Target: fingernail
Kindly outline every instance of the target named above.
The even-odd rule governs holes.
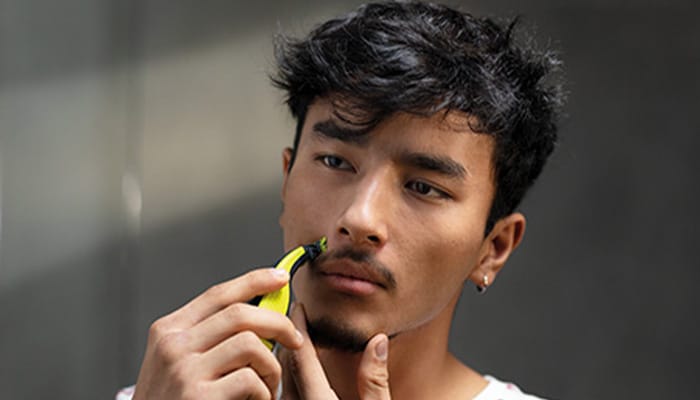
[[[385,337],[379,342],[375,348],[375,354],[377,358],[381,361],[386,361],[387,357],[388,349],[388,339]]]
[[[286,270],[278,268],[276,268],[272,270],[272,272],[276,277],[287,280],[289,279],[289,274]]]
[[[303,337],[302,333],[298,330],[296,330],[297,342],[300,344],[302,344],[304,340]]]

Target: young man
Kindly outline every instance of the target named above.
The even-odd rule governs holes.
[[[395,2],[366,5],[351,14],[322,24],[304,40],[283,42],[278,49],[279,72],[273,81],[287,92],[289,108],[298,122],[294,147],[283,150],[282,224],[285,250],[328,237],[328,251],[297,273],[292,284],[297,300],[291,318],[246,304],[253,297],[279,289],[290,277],[269,269],[259,269],[213,287],[180,309],[154,322],[133,399],[273,399],[279,391],[284,399],[535,399],[491,377],[483,377],[448,353],[448,335],[455,306],[465,283],[471,280],[482,292],[491,284],[523,236],[526,218],[515,209],[554,148],[556,111],[561,95],[544,81],[556,61],[549,56],[516,45],[511,38],[512,24],[507,27],[433,4]],[[259,339],[269,338],[282,345],[277,355],[269,351]]]

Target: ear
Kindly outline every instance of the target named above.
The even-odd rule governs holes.
[[[281,192],[281,198],[284,203],[284,197],[289,173],[289,169],[292,157],[293,151],[291,147],[287,147],[282,150],[283,172],[283,180]]]
[[[491,285],[495,280],[498,273],[505,264],[509,257],[522,240],[525,230],[526,220],[523,214],[519,213],[514,213],[497,221],[492,230],[484,240],[478,265],[470,274],[469,279],[477,286]]]
[[[291,148],[287,147],[282,151],[283,173],[283,179],[280,196],[281,196],[282,209],[278,218],[278,222],[281,227],[283,227],[283,221],[285,217],[285,205],[286,189],[289,176],[289,165],[290,167],[293,152]]]

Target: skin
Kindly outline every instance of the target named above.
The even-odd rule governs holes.
[[[471,398],[488,384],[481,376],[454,358],[447,349],[452,314],[465,281],[470,280],[477,284],[491,283],[522,237],[526,220],[518,212],[499,220],[485,238],[483,233],[494,192],[492,157],[493,143],[489,136],[471,132],[467,127],[467,116],[455,113],[428,118],[396,113],[357,140],[354,136],[340,135],[328,125],[349,128],[335,117],[330,101],[318,98],[309,108],[294,163],[290,169],[291,148],[283,151],[282,225],[285,250],[328,236],[329,254],[344,248],[362,252],[371,263],[342,258],[299,269],[292,284],[298,299],[290,318],[245,304],[253,297],[279,289],[290,279],[269,269],[256,270],[212,287],[181,308],[153,323],[133,399],[273,399],[280,380],[284,381],[283,399],[327,400],[332,398],[369,400]],[[322,318],[344,325],[369,341],[363,353],[350,353],[330,348],[316,348],[307,333],[307,324]],[[260,341],[259,337],[271,339],[283,346],[277,359]],[[452,170],[434,167],[452,165]],[[390,285],[386,273],[394,279]]]

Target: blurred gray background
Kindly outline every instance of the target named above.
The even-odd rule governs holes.
[[[294,124],[266,76],[273,69],[272,38],[276,31],[302,35],[319,20],[353,9],[359,1],[253,2],[214,0],[0,0],[0,399],[105,399],[136,379],[149,324],[213,284],[277,259],[282,242],[277,224],[282,147],[290,143]],[[459,357],[482,372],[513,380],[528,391],[559,399],[630,399],[695,398],[700,329],[697,262],[699,161],[695,153],[700,143],[700,31],[698,2],[638,1],[556,1],[475,0],[449,3],[481,15],[520,16],[541,41],[561,50],[570,93],[558,151],[522,208],[530,219],[524,243],[485,297],[468,287],[460,303],[451,346]]]

